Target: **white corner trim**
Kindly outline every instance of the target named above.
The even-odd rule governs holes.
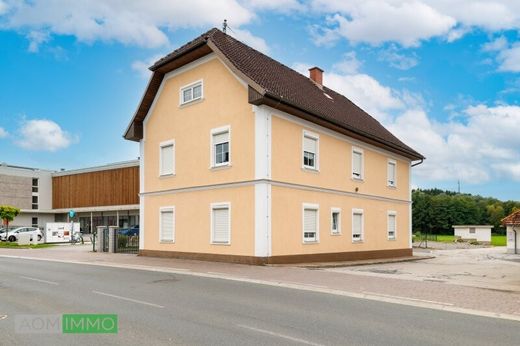
[[[145,233],[145,196],[142,194],[145,192],[144,185],[145,178],[144,173],[144,167],[145,163],[144,152],[145,152],[144,147],[145,140],[142,138],[139,143],[140,156],[139,165],[139,192],[140,190],[139,199],[139,225],[140,229],[139,236],[139,249],[142,250],[144,249]]]
[[[262,183],[258,184],[255,184],[255,257],[267,257],[271,256],[271,198],[270,200],[271,192],[271,185],[268,183]]]
[[[229,202],[217,202],[215,203],[211,203],[210,206],[210,244],[213,245],[229,245],[231,244],[232,234],[231,214],[232,212],[231,207],[231,203]],[[228,218],[229,234],[229,238],[228,242],[215,242],[213,236],[214,232],[213,211],[214,209],[218,209],[221,208],[227,208],[228,210]]]
[[[409,166],[409,174],[408,178],[409,182],[409,199],[410,203],[409,204],[408,219],[409,233],[408,235],[409,239],[409,246],[410,250],[413,246],[412,239],[413,232],[412,215],[412,164],[410,161]]]
[[[252,106],[255,116],[255,179],[271,179],[271,140],[272,118],[268,109],[264,106],[253,106]]]

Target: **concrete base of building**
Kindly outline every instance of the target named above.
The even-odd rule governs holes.
[[[140,256],[162,257],[171,258],[196,260],[245,264],[254,265],[281,264],[290,264],[320,262],[353,261],[362,260],[392,258],[403,257],[408,257],[413,255],[413,251],[410,247],[403,249],[382,250],[366,251],[358,251],[330,253],[305,254],[287,255],[264,257],[202,253],[181,252],[173,251],[143,250],[138,251]]]

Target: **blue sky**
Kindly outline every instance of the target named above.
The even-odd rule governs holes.
[[[462,191],[505,199],[520,200],[520,5],[510,1],[384,0],[350,1],[240,0],[174,2],[137,0],[131,1],[22,1],[0,0],[0,162],[53,169],[68,169],[138,158],[137,144],[122,139],[122,135],[142,95],[149,75],[146,68],[156,59],[214,26],[220,27],[222,20],[227,17],[231,28],[229,33],[287,65],[305,74],[308,67],[316,65],[325,70],[324,84],[342,93],[366,110],[400,138],[426,156],[427,160],[413,171],[413,185],[422,188],[436,187],[455,190],[460,180]]]

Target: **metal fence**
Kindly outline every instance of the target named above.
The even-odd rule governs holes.
[[[139,235],[127,235],[116,232],[115,234],[116,240],[114,243],[114,252],[119,253],[130,253],[137,254],[139,251]]]
[[[103,236],[103,252],[108,252],[109,250],[109,229],[107,228],[105,229],[103,229],[102,238]]]

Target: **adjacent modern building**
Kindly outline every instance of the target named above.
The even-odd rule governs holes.
[[[480,242],[484,242],[491,243],[491,231],[493,227],[492,225],[453,225],[454,231],[455,236],[465,240],[475,240]]]
[[[410,178],[412,166],[425,158],[398,139],[377,121],[342,95],[322,84],[322,69],[310,68],[310,76],[306,77],[216,29],[212,29],[156,62],[150,69],[153,73],[142,99],[124,135],[126,139],[140,142],[140,254],[147,255],[202,259],[258,264],[360,259],[412,255]]]
[[[509,253],[516,254],[520,253],[520,210],[517,210],[502,220],[502,225],[506,227],[507,237],[507,252]]]
[[[7,204],[20,208],[21,212],[12,223],[13,226],[32,226],[44,228],[46,223],[69,221],[68,212],[72,210],[76,211],[82,232],[89,233],[100,225],[127,227],[139,225],[139,160],[106,165],[75,170],[54,171],[8,165],[4,164],[0,165],[0,205]]]

